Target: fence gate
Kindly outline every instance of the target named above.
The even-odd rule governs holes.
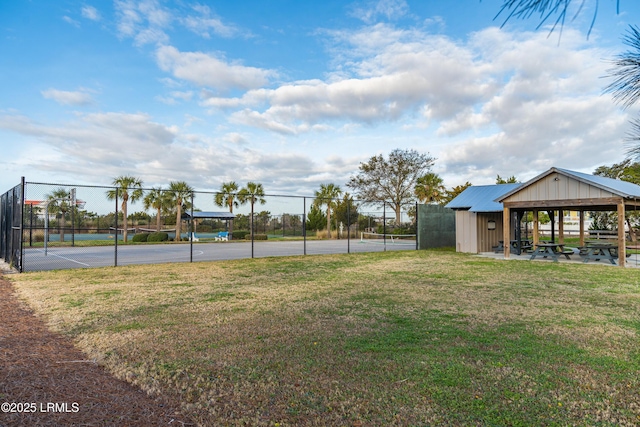
[[[14,268],[22,272],[22,249],[21,245],[22,241],[21,237],[22,223],[22,205],[23,185],[21,184],[8,191],[0,197],[0,257]]]

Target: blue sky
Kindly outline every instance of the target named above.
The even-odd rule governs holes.
[[[617,15],[614,0],[601,1],[593,33],[587,38],[595,1],[587,1],[582,14],[564,25],[562,35],[537,28],[537,20],[511,20],[501,29],[500,0],[415,1],[403,0],[355,1],[202,1],[119,0],[113,1],[37,0],[0,3],[0,139],[2,146],[0,192],[17,184],[24,175],[28,181],[98,185],[109,184],[114,176],[129,174],[142,178],[146,188],[184,179],[198,190],[217,190],[224,181],[261,181],[267,193],[312,195],[322,182],[343,186],[367,158],[397,148],[418,150],[436,158],[433,170],[443,176],[446,186],[493,183],[497,174],[527,180],[554,166],[591,173],[597,166],[622,161],[625,150],[623,138],[636,111],[623,111],[602,91],[609,58],[624,49],[620,38],[640,12],[637,2],[622,1]]]

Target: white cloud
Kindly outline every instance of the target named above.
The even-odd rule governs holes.
[[[326,131],[335,125],[363,124],[384,129],[385,123],[402,122],[402,128],[407,131],[435,126],[436,135],[456,142],[439,154],[439,162],[462,176],[470,163],[489,172],[501,167],[500,175],[514,175],[525,161],[529,168],[545,169],[549,160],[583,167],[595,158],[612,159],[621,151],[618,143],[624,118],[608,98],[600,95],[605,54],[591,47],[580,34],[566,29],[561,46],[544,34],[530,33],[513,34],[496,28],[487,29],[471,36],[467,44],[414,30],[404,31],[380,23],[354,32],[331,33],[337,43],[333,52],[340,61],[339,71],[322,80],[286,83],[274,89],[261,88],[250,90],[240,97],[228,98],[212,96],[201,101],[203,106],[233,110],[228,117],[231,123],[253,127],[284,135],[297,135],[312,131]],[[587,153],[594,155],[590,159],[577,162],[575,158],[587,159]],[[607,123],[607,132],[602,132],[603,123]],[[593,117],[601,119],[599,123],[594,122]]]
[[[173,91],[167,96],[157,96],[156,99],[161,102],[168,105],[175,105],[181,102],[186,102],[190,101],[193,97],[193,91]]]
[[[232,144],[237,145],[241,145],[245,146],[247,145],[249,141],[248,141],[246,136],[240,133],[236,132],[230,132],[224,136],[225,141],[231,142]]]
[[[404,16],[409,12],[409,7],[405,0],[378,0],[376,1],[370,0],[353,7],[351,14],[357,18],[368,24],[376,22],[381,16],[389,20],[394,20]]]
[[[176,105],[179,103],[178,102],[175,98],[168,96],[163,96],[157,95],[159,96],[154,97],[155,100],[162,103],[166,105]]]
[[[446,166],[446,172],[461,180],[492,182],[497,174],[504,176],[514,175],[522,180],[532,178],[532,171],[543,171],[552,166],[592,170],[594,166],[617,161],[621,153],[626,117],[613,103],[609,97],[601,95],[603,83],[600,77],[605,74],[604,53],[585,44],[585,39],[575,32],[565,31],[561,46],[554,40],[549,41],[544,34],[513,35],[494,29],[479,32],[471,43],[483,48],[484,60],[501,83],[491,98],[476,106],[442,122],[438,131],[440,135],[454,135],[473,132],[452,144],[439,158]]]
[[[81,27],[80,26],[80,23],[77,21],[68,16],[64,15],[62,19],[69,24],[74,26],[77,28]]]
[[[247,89],[260,87],[268,83],[270,77],[276,76],[274,71],[244,66],[238,63],[230,63],[211,54],[199,52],[181,52],[173,46],[162,46],[157,49],[156,56],[158,66],[164,71],[172,73],[175,78],[186,80],[197,85],[214,88],[224,91],[232,89]]]
[[[282,133],[296,133],[300,131],[315,129],[329,121],[351,121],[370,124],[397,120],[408,114],[413,115],[428,105],[432,120],[452,117],[469,106],[489,99],[498,88],[489,69],[472,56],[470,51],[443,37],[411,34],[382,25],[377,25],[351,35],[339,34],[356,47],[343,55],[345,66],[341,78],[333,76],[326,81],[316,80],[284,84],[275,89],[257,89],[249,91],[239,98],[212,97],[204,100],[201,105],[220,108],[246,108],[231,115],[233,120]],[[397,41],[403,38],[411,39],[406,42]],[[257,108],[252,110],[245,107]]]
[[[151,43],[164,43],[168,42],[169,38],[165,31],[169,28],[173,20],[171,11],[159,4],[158,0],[143,0],[138,2],[131,0],[116,0],[115,5],[117,20],[117,27],[119,35],[124,38],[133,38],[136,45],[140,46]]]
[[[447,173],[454,174],[476,183],[479,178],[494,178],[498,174],[505,176],[514,175],[521,179],[527,179],[532,176],[521,176],[532,170],[540,172],[554,166],[581,169],[616,161],[622,151],[622,141],[626,119],[625,115],[612,106],[611,101],[602,97],[586,97],[580,100],[570,99],[559,99],[533,103],[522,103],[510,111],[508,107],[496,112],[494,118],[500,130],[482,137],[471,137],[454,144],[442,154],[440,160],[447,165]],[[476,171],[470,174],[469,169],[471,164]],[[592,117],[600,117],[596,122]],[[479,177],[477,170],[483,171]]]
[[[81,12],[82,16],[86,18],[94,21],[98,21],[102,18],[100,14],[96,8],[92,6],[84,6],[81,8]]]
[[[181,19],[181,21],[186,28],[204,38],[208,39],[211,37],[210,32],[222,37],[232,37],[239,33],[239,31],[235,26],[224,24],[219,17],[213,15],[209,7],[200,4],[193,6],[193,10],[198,13],[198,16],[193,16],[191,15]]]
[[[87,160],[109,163],[125,163],[145,159],[148,155],[163,146],[170,145],[176,134],[176,129],[151,122],[149,116],[142,114],[102,113],[79,115],[80,121],[71,122],[59,127],[46,126],[35,123],[25,117],[17,116],[2,116],[0,127],[20,133],[35,136],[61,152],[74,158],[81,157]]]
[[[182,10],[168,7],[162,4],[157,0],[115,0],[118,33],[121,38],[132,38],[136,46],[143,46],[149,44],[168,44],[170,40],[169,31],[174,29],[175,23],[182,26],[204,38],[209,39],[213,35],[228,38],[238,36],[241,32],[236,26],[225,23],[222,19],[214,14],[208,6],[199,4],[190,7],[194,13],[184,16]],[[100,18],[99,14],[95,8],[87,7],[82,9],[83,16],[90,19]]]
[[[158,1],[116,1],[120,36],[133,39],[137,45],[154,44],[156,65],[167,73],[160,101],[173,104],[190,102],[199,89],[200,103],[211,115],[204,119],[183,114],[183,129],[155,122],[149,115],[120,113],[80,114],[72,122],[48,127],[16,115],[0,115],[0,127],[40,144],[48,158],[46,162],[39,157],[30,160],[43,168],[64,170],[74,163],[78,177],[85,182],[104,182],[103,176],[122,174],[123,170],[142,171],[146,182],[165,183],[169,180],[184,179],[200,189],[217,188],[222,180],[262,181],[269,190],[305,192],[323,182],[343,183],[373,151],[386,153],[393,148],[415,148],[433,154],[448,186],[469,180],[474,183],[492,182],[497,174],[527,179],[551,166],[582,169],[619,160],[626,118],[601,92],[605,54],[567,27],[560,45],[544,33],[512,33],[492,27],[460,41],[418,29],[400,29],[388,24],[377,24],[350,31],[316,32],[328,40],[331,70],[318,79],[275,84],[276,72],[226,59],[225,54],[182,50],[167,44],[172,25],[186,25],[202,36],[225,36],[225,27],[206,6],[199,6],[197,20],[181,20]],[[92,102],[91,91],[47,89],[41,95],[64,105],[85,105]],[[389,9],[375,9],[372,17],[401,17],[403,2],[389,3]]]
[[[12,113],[0,113],[0,129],[17,134],[26,141],[21,145],[31,147],[28,151],[20,150],[12,162],[31,170],[28,179],[37,179],[36,174],[44,174],[48,182],[72,182],[98,184],[109,184],[111,177],[128,173],[141,177],[147,186],[164,185],[173,180],[185,180],[200,190],[217,189],[223,181],[233,180],[242,183],[253,180],[263,183],[271,194],[281,192],[288,194],[299,193],[309,195],[311,184],[305,185],[300,183],[311,182],[316,187],[316,177],[330,174],[329,168],[315,162],[306,154],[268,150],[263,151],[249,148],[250,135],[231,131],[219,137],[212,137],[191,133],[185,133],[176,126],[169,126],[155,122],[147,114],[105,113],[78,115],[76,120],[54,126],[37,123],[27,117]]]
[[[193,92],[191,91],[174,91],[170,93],[173,98],[175,98],[180,99],[186,102],[186,101],[190,101],[193,97]]]
[[[44,98],[53,100],[62,105],[83,106],[88,105],[93,103],[93,100],[90,94],[86,91],[64,91],[56,89],[51,88],[41,92]]]
[[[380,133],[423,132],[429,142],[429,127],[439,142],[432,150],[443,173],[463,181],[494,180],[496,174],[521,176],[533,170],[538,172],[554,165],[572,168],[588,168],[595,164],[617,161],[620,155],[626,118],[607,96],[601,96],[606,53],[597,49],[578,32],[565,28],[562,43],[547,38],[545,33],[512,33],[496,28],[489,28],[471,35],[467,41],[458,41],[416,30],[401,30],[385,24],[378,24],[351,32],[331,32],[335,70],[324,79],[286,83],[271,89],[262,87],[246,91],[242,96],[228,98],[204,93],[201,106],[230,110],[228,117],[231,123],[261,129],[284,136],[339,129],[361,124],[379,129]]]

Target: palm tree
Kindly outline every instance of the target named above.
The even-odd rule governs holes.
[[[188,209],[191,205],[191,198],[194,192],[193,188],[183,181],[171,181],[167,194],[171,201],[176,207],[176,230],[175,241],[180,241],[181,237],[181,223],[182,209],[183,205]]]
[[[156,209],[156,231],[160,231],[161,225],[161,216],[163,209],[165,209],[169,201],[167,199],[167,193],[160,188],[152,188],[146,195],[143,200],[145,210],[152,208]]]
[[[328,238],[331,238],[331,209],[335,207],[336,203],[335,199],[337,199],[342,193],[340,187],[332,183],[328,184],[320,184],[320,190],[315,191],[315,199],[313,203],[317,208],[319,208],[326,204],[327,210],[327,228]]]
[[[71,207],[69,192],[64,188],[60,187],[44,197],[48,200],[48,209],[45,213],[46,215],[53,214],[60,215],[60,222],[59,226],[60,234],[60,242],[64,242],[65,216],[67,212]]]
[[[123,235],[123,240],[126,244],[128,235],[127,222],[127,209],[129,201],[134,202],[142,198],[144,194],[142,187],[142,181],[138,178],[131,176],[126,176],[119,176],[113,179],[112,184],[118,189],[107,190],[107,196],[108,200],[115,200],[118,196],[122,201],[121,207],[123,214],[123,226],[124,230]],[[116,237],[117,235],[117,229],[116,231]]]
[[[421,202],[434,203],[438,203],[442,201],[446,190],[443,184],[443,179],[435,173],[430,172],[417,179],[414,191],[415,194]]]
[[[237,200],[238,184],[233,181],[225,183],[222,184],[220,192],[216,193],[214,202],[215,201],[216,205],[221,207],[226,206],[229,208],[229,212],[233,214],[233,206],[238,207],[239,204]],[[233,229],[233,220],[230,220],[229,225],[229,235],[232,235]]]
[[[240,204],[244,204],[250,201],[251,207],[251,211],[253,214],[254,206],[256,202],[257,202],[263,205],[267,202],[264,198],[264,192],[262,184],[252,182],[248,182],[247,185],[238,192],[237,197]],[[250,220],[250,229],[251,237],[253,238],[254,231],[253,230],[253,215],[252,213]]]

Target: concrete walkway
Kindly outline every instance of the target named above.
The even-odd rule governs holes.
[[[626,258],[625,268],[640,268],[640,256],[637,254],[632,254],[631,256]],[[571,260],[563,256],[558,257],[560,263],[584,264],[583,259],[578,254],[570,255]],[[477,255],[479,256],[489,258],[504,260],[504,253],[484,252]],[[530,261],[531,254],[525,253],[521,255],[511,254],[509,260],[513,260]],[[586,264],[606,265],[612,267],[619,267],[616,265],[612,265],[608,260],[602,260],[600,261],[590,261]],[[538,256],[532,261],[539,262],[547,262],[551,263],[554,261],[549,258],[542,258]]]

